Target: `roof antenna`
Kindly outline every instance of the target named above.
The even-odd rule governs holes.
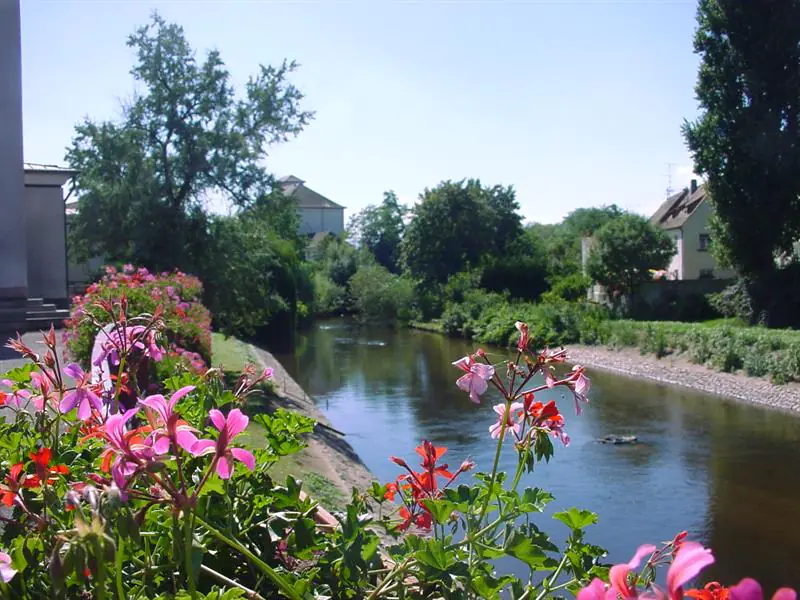
[[[667,176],[668,184],[666,190],[666,197],[668,198],[673,194],[674,190],[672,186],[672,173],[675,163],[667,163]]]

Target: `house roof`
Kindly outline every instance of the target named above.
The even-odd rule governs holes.
[[[306,186],[304,181],[292,175],[288,175],[278,179],[285,194],[290,197],[296,199],[300,208],[315,208],[342,209],[345,207],[338,204]]]
[[[682,227],[683,225],[705,199],[707,195],[705,185],[699,185],[693,193],[687,188],[667,198],[657,210],[650,219],[650,222],[663,229],[674,229]]]

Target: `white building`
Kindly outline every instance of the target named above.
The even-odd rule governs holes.
[[[671,196],[664,202],[650,219],[651,223],[669,233],[675,242],[677,250],[667,270],[667,278],[671,280],[694,280],[703,278],[726,279],[736,276],[733,271],[719,267],[710,251],[710,240],[709,221],[713,210],[708,199],[705,185],[698,186],[696,180],[692,180],[691,186]]]
[[[327,232],[339,235],[344,232],[344,207],[336,203],[306,186],[304,181],[290,174],[278,180],[285,194],[297,201],[300,220],[300,233],[310,235]]]

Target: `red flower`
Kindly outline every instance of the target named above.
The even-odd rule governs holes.
[[[728,600],[730,592],[728,588],[724,587],[717,582],[710,582],[701,589],[693,589],[685,591],[683,595],[698,600]]]
[[[64,465],[58,465],[51,467],[49,465],[51,457],[51,448],[42,448],[38,451],[30,454],[30,458],[33,460],[36,474],[29,477],[23,486],[30,488],[40,487],[42,481],[46,480],[48,484],[54,484],[57,480],[57,475],[65,475],[69,473],[69,469]]]
[[[4,504],[10,508],[14,505],[20,490],[28,476],[23,473],[24,466],[23,463],[17,463],[11,467],[9,474],[5,477],[5,484],[0,484],[0,493],[2,493],[0,500]]]

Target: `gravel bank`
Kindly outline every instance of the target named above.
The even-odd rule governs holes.
[[[613,350],[605,348],[578,346],[568,346],[570,361],[591,368],[604,370],[637,378],[643,378],[667,384],[681,386],[773,409],[796,413],[800,413],[800,384],[774,385],[768,379],[748,376],[741,374],[716,372],[679,357],[666,357],[658,359],[651,355],[642,356],[636,349]]]

